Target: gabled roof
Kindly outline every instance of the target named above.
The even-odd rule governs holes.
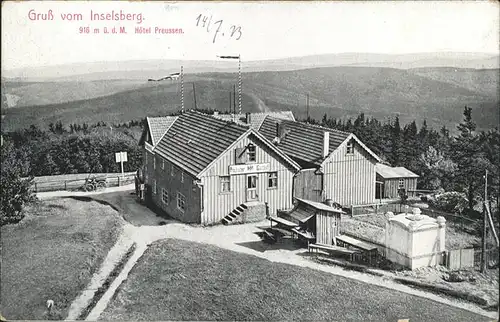
[[[165,116],[163,117],[147,117],[148,126],[152,140],[152,145],[154,146],[160,141],[161,137],[165,134],[179,116]]]
[[[386,179],[395,178],[418,178],[419,176],[407,169],[403,167],[391,167],[387,165],[385,165],[381,163],[377,163],[375,167],[376,173]]]
[[[161,156],[169,160],[189,173],[196,176],[235,141],[249,129],[237,124],[216,119],[208,115],[197,112],[190,111],[179,116],[155,147],[154,151]]]
[[[351,134],[349,133],[309,124],[300,122],[277,119],[267,116],[258,130],[271,142],[276,136],[276,130],[277,124],[280,124],[281,130],[284,134],[277,145],[279,149],[283,151],[294,159],[313,165],[318,166],[322,164],[323,160],[323,148],[324,132],[330,132],[329,153],[337,149]]]
[[[185,171],[197,177],[220,156],[235,144],[241,138],[249,134],[253,134],[277,153],[287,162],[298,170],[299,166],[258,132],[250,128],[242,126],[232,122],[227,122],[199,112],[191,111],[183,114],[177,118],[155,147],[154,152],[166,159],[172,162]]]
[[[244,125],[250,126],[250,127],[258,130],[264,120],[268,116],[273,117],[273,118],[286,120],[295,121],[294,115],[293,115],[292,111],[275,111],[273,112],[250,113],[250,124],[246,124],[246,114],[242,115],[234,115],[235,122]],[[214,117],[228,121],[233,121],[233,116],[230,114],[219,114],[217,115],[213,115]]]
[[[252,128],[254,128],[258,130],[264,121],[267,116],[277,119],[293,121],[296,121],[292,112],[290,111],[278,111],[276,112],[252,113],[251,114],[251,121],[250,119],[251,124],[250,124]]]

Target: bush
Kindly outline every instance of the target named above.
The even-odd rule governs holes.
[[[14,151],[11,145],[7,143],[1,147],[1,175],[0,196],[1,200],[0,207],[0,226],[10,223],[16,223],[23,219],[22,209],[24,205],[35,200],[36,198],[31,189],[33,178],[27,179],[22,179],[22,176],[28,171],[26,165],[22,162],[20,157]]]
[[[447,192],[437,195],[433,198],[428,199],[430,206],[435,209],[447,212],[457,212],[461,213],[468,205],[468,200],[465,195],[465,194],[457,192]]]

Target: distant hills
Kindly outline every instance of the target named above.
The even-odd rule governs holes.
[[[256,61],[246,61],[242,55],[242,67],[245,72],[270,71],[282,71],[324,67],[351,66],[396,68],[401,69],[432,67],[447,67],[485,69],[495,69],[500,68],[499,56],[482,53],[426,53],[393,55],[389,54],[347,53],[329,54]],[[80,63],[65,65],[24,68],[12,70],[2,70],[3,77],[25,81],[60,80],[58,81],[75,80],[131,79],[159,78],[180,70],[182,64],[186,73],[223,72],[234,71],[238,68],[236,61],[218,60],[178,60],[166,59],[164,60],[127,61]]]
[[[322,55],[255,62],[243,62],[243,112],[291,109],[300,119],[306,117],[306,94],[309,94],[309,114],[319,120],[324,114],[339,118],[356,117],[360,112],[383,120],[398,115],[403,123],[415,120],[420,124],[425,118],[430,126],[439,127],[444,125],[453,130],[462,117],[463,106],[473,107],[473,116],[479,127],[485,129],[499,125],[499,80],[498,59],[489,54],[452,54],[385,55],[355,54]],[[159,79],[177,71],[181,63],[185,66],[184,93],[186,109],[194,108],[193,83],[195,87],[197,108],[225,110],[229,108],[230,92],[237,79],[236,62],[180,61],[166,60],[83,64],[12,71],[2,74],[2,113],[6,116],[1,120],[4,130],[22,128],[34,124],[43,126],[60,120],[64,123],[95,123],[99,121],[118,123],[139,119],[148,116],[164,115],[180,109],[180,80],[147,81],[149,79]],[[432,65],[447,64],[451,66],[437,67]]]

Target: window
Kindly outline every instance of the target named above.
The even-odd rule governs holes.
[[[235,164],[245,164],[247,160],[247,153],[245,153],[245,148],[236,148],[235,151]]]
[[[346,152],[346,154],[354,154],[354,141],[352,140],[347,143]]]
[[[183,184],[184,180],[184,174],[185,173],[181,172],[181,181]]]
[[[161,169],[164,170],[165,168],[165,163],[163,159],[162,160],[161,165]]]
[[[171,168],[171,173],[170,171],[171,176],[174,176],[174,166],[172,163]]]
[[[157,190],[156,179],[153,179],[153,194],[156,194],[157,192]]]
[[[249,144],[247,148],[248,161],[251,162],[255,162],[256,160],[256,148],[253,144]]]
[[[398,187],[399,189],[404,188],[404,179],[399,179]]]
[[[277,188],[278,179],[278,175],[277,172],[270,172],[268,175],[268,188]]]
[[[167,191],[164,189],[162,189],[162,202],[167,205],[168,205],[169,201],[169,196],[168,191]]]
[[[153,155],[153,169],[156,169],[156,156]]]
[[[220,178],[221,190],[219,191],[224,192],[229,192],[231,191],[230,182],[230,176],[221,176]]]
[[[148,160],[148,151],[145,151],[145,163],[147,166]]]
[[[186,204],[185,196],[182,194],[178,192],[177,195],[177,208],[183,212],[185,211],[185,202]]]

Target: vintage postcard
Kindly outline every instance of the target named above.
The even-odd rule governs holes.
[[[500,156],[499,3],[492,1],[311,2],[3,1],[1,24],[1,281],[0,316],[2,320],[217,321],[498,321]]]

